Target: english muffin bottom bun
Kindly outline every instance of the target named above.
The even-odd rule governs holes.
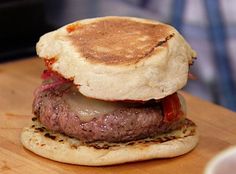
[[[46,34],[42,36],[37,44],[37,52],[40,57],[46,60],[51,60],[50,68],[64,77],[72,80],[78,87],[79,92],[86,96],[103,100],[139,100],[146,101],[152,99],[159,99],[171,94],[180,89],[186,84],[188,76],[189,64],[191,64],[196,54],[178,32],[171,26],[155,21],[143,19],[127,17],[104,17],[78,21]]]
[[[170,158],[182,155],[190,151],[195,147],[198,142],[198,133],[195,125],[189,120],[189,122],[184,126],[177,130],[151,138],[141,139],[136,141],[132,141],[124,143],[92,142],[94,143],[85,144],[77,139],[66,136],[62,134],[57,133],[46,130],[36,121],[33,122],[31,127],[24,128],[21,137],[21,142],[26,148],[39,155],[52,160],[65,163],[81,165],[92,166],[102,166],[120,164],[126,163],[153,159],[160,158]],[[43,132],[39,130],[43,129]]]
[[[31,125],[23,129],[21,136],[21,141],[24,147],[39,155],[56,161],[79,165],[96,166],[111,165],[157,158],[169,158],[185,154],[193,149],[198,144],[198,133],[196,124],[187,118],[185,99],[176,91],[184,86],[188,79],[189,65],[191,65],[196,54],[177,31],[173,27],[159,22],[136,18],[126,17],[104,17],[78,21],[42,36],[37,44],[37,53],[44,61],[46,66],[41,76],[42,84],[35,90],[32,108],[34,116]]]

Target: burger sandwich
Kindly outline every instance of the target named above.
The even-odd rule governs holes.
[[[81,20],[70,24],[42,36],[36,46],[38,56],[44,60],[46,67],[42,75],[43,82],[35,91],[34,96],[32,125],[23,129],[21,136],[21,141],[25,148],[39,155],[56,161],[73,164],[92,166],[103,166],[159,158],[169,158],[184,154],[192,150],[198,142],[197,126],[186,117],[186,108],[184,98],[176,92],[183,87],[187,82],[190,66],[197,55],[179,33],[172,26],[155,21],[130,17],[118,17],[114,16]]]

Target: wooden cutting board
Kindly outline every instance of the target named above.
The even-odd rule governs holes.
[[[134,173],[143,174],[161,173],[165,174],[197,174],[202,173],[208,161],[215,155],[222,150],[232,145],[236,145],[236,113],[230,111],[219,106],[210,103],[182,92],[187,102],[188,110],[188,117],[193,120],[198,125],[200,133],[200,141],[197,147],[192,152],[182,156],[170,159],[163,159],[132,163],[122,165],[105,167],[86,167],[59,163],[41,157],[34,154],[22,147],[19,137],[22,128],[28,125],[32,116],[31,111],[31,105],[33,98],[33,91],[40,83],[40,75],[43,69],[43,63],[38,59],[34,58],[0,65],[0,174],[18,173],[43,174],[47,173],[54,174],[64,173],[103,174],[113,174],[117,173],[128,174]]]

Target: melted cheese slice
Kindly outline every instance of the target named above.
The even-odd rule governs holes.
[[[96,117],[112,112],[120,108],[125,107],[133,107],[138,104],[133,104],[121,102],[117,102],[105,101],[89,98],[82,95],[82,94],[78,92],[76,88],[75,88],[63,94],[63,97],[62,97],[69,106],[71,110],[75,112],[82,122],[87,122],[91,120]],[[182,110],[185,117],[186,110],[186,106],[184,98],[179,93],[178,95],[181,105]]]
[[[69,105],[70,109],[74,111],[80,118],[80,120],[85,122],[89,121],[98,116],[100,116],[107,113],[113,112],[113,111],[122,107],[124,107],[124,104],[120,102],[117,102],[105,101],[89,98],[84,96],[78,92],[74,90],[75,91],[70,91],[64,94],[63,97],[63,98],[68,105]]]

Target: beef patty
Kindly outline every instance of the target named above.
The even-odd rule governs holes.
[[[38,117],[40,122],[49,130],[56,132],[59,132],[78,139],[84,142],[102,141],[111,142],[124,142],[141,139],[154,136],[177,128],[181,125],[183,118],[167,124],[163,119],[163,113],[160,104],[156,101],[143,104],[128,104],[107,113],[104,113],[87,121],[81,120],[80,115],[74,110],[63,96],[71,92],[71,85],[66,85],[62,84],[55,88],[51,88],[40,91],[37,92],[33,103],[33,113]]]

